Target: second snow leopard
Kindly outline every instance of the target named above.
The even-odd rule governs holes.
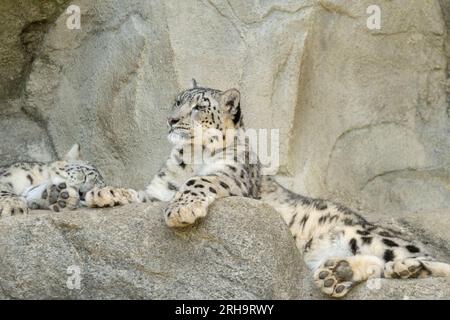
[[[214,89],[197,87],[194,81],[193,88],[181,92],[177,97],[168,120],[169,130],[169,139],[173,144],[173,149],[165,165],[153,179],[145,191],[107,187],[94,189],[86,195],[87,206],[102,207],[134,202],[157,201],[170,201],[164,213],[167,224],[171,227],[184,227],[207,215],[209,205],[217,199],[232,196],[240,196],[260,199],[275,208],[282,216],[293,235],[306,263],[312,271],[317,286],[326,294],[333,297],[342,297],[355,285],[370,278],[382,277],[393,278],[418,278],[432,276],[450,276],[450,265],[435,261],[420,244],[405,239],[403,235],[369,222],[353,211],[331,202],[302,196],[285,189],[270,177],[261,175],[259,162],[250,161],[253,155],[245,138],[243,120],[240,103],[240,93],[233,88],[224,92]]]
[[[80,146],[76,143],[62,160],[47,163],[37,162],[21,162],[6,166],[0,167],[0,218],[16,215],[28,213],[30,209],[50,209],[57,212],[64,209],[74,209],[79,207],[84,198],[86,193],[95,187],[103,187],[105,184],[101,175],[97,169],[85,161],[81,160],[80,155]]]

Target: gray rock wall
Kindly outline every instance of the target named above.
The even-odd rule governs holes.
[[[161,165],[169,149],[165,136],[166,129],[165,118],[174,95],[195,77],[200,84],[223,89],[235,87],[241,90],[247,127],[281,129],[281,158],[280,179],[288,186],[307,195],[332,198],[353,206],[385,212],[430,210],[450,208],[450,166],[449,73],[449,4],[445,1],[378,1],[382,11],[382,29],[370,31],[366,25],[366,8],[374,1],[303,0],[258,2],[253,4],[243,0],[131,1],[108,0],[75,2],[82,10],[81,30],[70,30],[65,26],[68,15],[63,12],[69,3],[57,1],[47,10],[34,2],[22,13],[28,18],[19,23],[8,21],[3,35],[20,35],[30,22],[46,19],[48,28],[33,28],[32,56],[1,66],[4,74],[14,74],[14,80],[1,82],[0,101],[2,121],[9,124],[0,128],[7,141],[17,142],[17,150],[5,144],[0,146],[1,164],[19,158],[49,159],[63,153],[74,141],[81,141],[85,157],[97,164],[111,184],[142,188]],[[2,61],[18,55],[10,48],[2,51]],[[11,90],[12,83],[23,88],[18,91]],[[23,129],[23,121],[29,121],[30,125]]]
[[[27,0],[19,0],[15,1],[1,1],[0,6],[0,129],[2,140],[0,147],[0,165],[9,164],[18,160],[29,161],[33,160],[48,161],[55,157],[54,150],[51,139],[48,135],[46,125],[38,115],[34,119],[32,115],[27,115],[22,112],[24,87],[30,72],[32,63],[40,53],[41,44],[52,24],[66,7],[67,0],[32,1]]]

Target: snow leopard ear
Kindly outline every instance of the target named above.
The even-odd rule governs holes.
[[[64,160],[71,161],[77,160],[81,160],[80,144],[76,143],[71,148],[66,154],[64,157]]]
[[[192,87],[193,89],[198,87],[196,80],[193,78],[192,81]]]
[[[235,125],[239,123],[241,121],[242,115],[240,105],[240,92],[236,89],[230,89],[222,93],[221,98],[221,105],[223,109],[231,115],[232,120]]]

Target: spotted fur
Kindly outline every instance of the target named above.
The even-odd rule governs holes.
[[[262,198],[279,212],[287,224],[306,263],[314,273],[314,279],[316,283],[323,292],[333,297],[341,297],[348,293],[350,289],[359,283],[370,278],[384,277],[389,278],[420,278],[430,276],[450,276],[450,265],[436,261],[427,252],[421,243],[409,239],[399,231],[372,224],[360,215],[347,208],[332,202],[305,197],[294,193],[282,187],[272,177],[264,177],[262,185]]]
[[[276,209],[282,216],[293,235],[306,263],[311,269],[318,287],[325,293],[333,297],[343,297],[355,284],[373,277],[408,278],[450,275],[450,265],[434,261],[420,244],[407,239],[397,231],[374,225],[350,209],[328,201],[301,196],[284,188],[271,177],[261,175],[259,163],[250,161],[253,155],[243,134],[244,127],[242,117],[239,92],[235,88],[224,92],[195,86],[178,95],[169,118],[169,139],[174,146],[164,167],[159,171],[145,191],[107,188],[93,190],[87,194],[87,203],[91,206],[109,206],[131,202],[154,201],[169,201],[164,213],[167,224],[171,227],[182,227],[192,224],[198,219],[206,216],[210,204],[218,198],[233,196],[239,196],[261,199]],[[197,137],[195,131],[198,126],[205,131],[211,128],[213,133]],[[193,152],[194,147],[200,147],[201,153]],[[197,161],[199,156],[204,161]]]
[[[48,163],[36,162],[24,162],[18,163],[8,166],[0,167],[0,217],[10,216],[28,213],[30,209],[50,209],[54,211],[59,211],[63,209],[74,209],[80,205],[80,200],[84,201],[85,194],[94,187],[100,187],[104,186],[103,178],[97,169],[85,161],[80,160],[80,146],[77,144],[72,147],[63,160]]]

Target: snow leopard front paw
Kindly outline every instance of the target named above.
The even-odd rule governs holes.
[[[21,197],[13,195],[6,196],[2,195],[0,198],[0,218],[2,217],[6,217],[23,214],[28,214],[29,212],[26,201]]]
[[[166,224],[170,227],[185,227],[192,224],[199,218],[206,216],[207,212],[207,205],[202,201],[184,202],[181,198],[170,203],[168,207],[164,210]]]
[[[105,187],[101,188],[95,188],[90,191],[86,194],[85,201],[86,206],[94,208],[111,207],[116,206],[123,205],[135,202],[141,202],[140,200],[139,193],[134,190],[130,189],[119,188],[111,187]]]

